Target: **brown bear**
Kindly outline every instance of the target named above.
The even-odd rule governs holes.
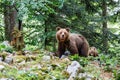
[[[79,54],[79,56],[83,56],[87,57],[88,55],[89,46],[88,42],[85,37],[79,34],[70,33],[69,28],[65,28],[57,27],[56,30],[57,30],[56,34],[56,38],[58,42],[58,48],[57,55],[60,57],[63,55],[67,48],[68,52],[69,50],[72,55],[77,54]]]
[[[96,48],[97,47],[90,47],[89,51],[88,52],[90,56],[94,56],[94,57],[98,56],[98,52]]]

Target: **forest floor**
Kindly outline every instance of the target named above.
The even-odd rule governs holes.
[[[18,80],[68,80],[68,79],[70,76],[71,75],[66,72],[66,68],[75,60],[72,60],[68,57],[67,57],[60,59],[58,57],[52,56],[51,57],[50,52],[46,51],[25,51],[25,55],[21,55],[21,52],[16,52],[13,54],[6,52],[1,52],[1,54],[6,54],[4,60],[2,60],[3,56],[0,57],[0,80],[5,80],[9,79]],[[89,58],[89,60],[85,62],[84,60],[80,62],[78,61],[80,65],[84,63],[88,63],[83,66],[80,68],[84,71],[78,71],[80,72],[76,74],[78,74],[83,73],[81,74],[86,75],[90,77],[90,79],[86,79],[85,76],[79,76],[79,79],[77,75],[77,79],[70,79],[73,80],[117,80],[114,77],[114,72],[112,70],[108,71],[106,71],[104,65],[100,65],[99,61],[95,60],[92,59],[91,61]],[[120,70],[120,68],[119,66],[112,69]],[[78,58],[81,59],[83,59],[82,58]],[[86,60],[87,59],[83,58],[84,59]],[[93,56],[92,58],[94,58]]]
[[[100,68],[101,73],[100,74],[100,78],[103,80],[108,80],[113,79],[113,75],[112,72],[108,72],[106,71],[101,67],[100,67],[98,62],[91,61],[91,64],[95,65],[93,66],[96,67],[96,66]]]

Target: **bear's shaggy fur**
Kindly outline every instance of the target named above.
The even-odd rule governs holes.
[[[83,56],[87,57],[88,55],[89,46],[88,42],[85,38],[85,37],[79,34],[74,34],[69,32],[69,28],[63,28],[57,27],[56,30],[57,28],[56,37],[56,38],[58,42],[58,49],[57,53],[60,58],[64,53],[66,50],[67,48],[68,52],[69,50],[72,55],[77,54],[79,54],[79,56]]]
[[[97,47],[90,47],[89,52],[88,52],[90,56],[94,56],[94,57],[98,56],[98,52],[96,48]]]

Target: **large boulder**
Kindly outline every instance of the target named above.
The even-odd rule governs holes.
[[[68,75],[70,75],[68,80],[74,80],[77,75],[78,75],[82,68],[80,64],[78,63],[80,62],[74,61],[67,67],[66,71],[70,74]]]

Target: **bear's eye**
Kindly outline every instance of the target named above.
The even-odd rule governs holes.
[[[62,34],[62,32],[59,33]]]

